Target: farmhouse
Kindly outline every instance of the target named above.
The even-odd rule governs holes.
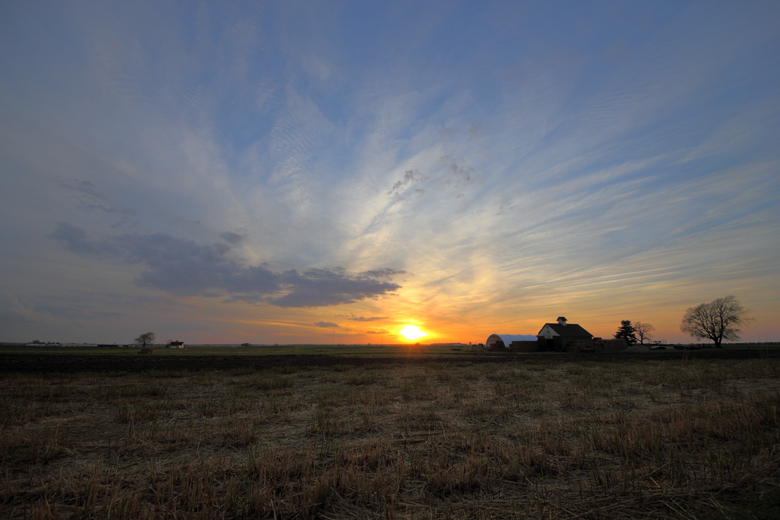
[[[542,328],[537,335],[539,350],[550,351],[574,351],[593,350],[594,346],[593,341],[593,336],[581,326],[576,324],[568,324],[565,317],[557,317],[557,323],[546,323]]]
[[[494,350],[529,351],[535,351],[540,348],[537,341],[537,336],[531,335],[503,334],[491,334],[485,342],[485,348],[488,350]]]

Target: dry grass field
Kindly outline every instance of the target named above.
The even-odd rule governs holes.
[[[219,371],[149,371],[141,373],[0,374],[0,518],[85,518],[780,518],[780,359],[561,362],[536,358],[498,363],[386,361],[363,365],[302,366],[262,369],[252,366]]]

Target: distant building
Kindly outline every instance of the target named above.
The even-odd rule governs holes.
[[[166,348],[177,348],[181,349],[185,348],[184,346],[184,342],[178,341],[169,341],[167,345],[166,344]]]
[[[568,324],[565,317],[557,317],[557,323],[546,323],[542,328],[537,335],[539,350],[546,351],[553,351],[562,352],[567,351],[572,352],[590,350],[594,350],[593,335],[579,325],[575,324]]]

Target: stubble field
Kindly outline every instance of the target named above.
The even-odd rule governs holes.
[[[562,362],[566,357],[515,357],[502,362],[384,360],[359,364],[299,364],[264,368],[249,364],[222,370],[149,370],[139,373],[114,372],[25,374],[0,373],[0,517],[7,518],[775,518],[780,517],[780,359],[651,359]]]

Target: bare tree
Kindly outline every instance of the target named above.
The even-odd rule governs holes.
[[[138,336],[133,340],[137,343],[140,344],[141,348],[145,348],[149,345],[154,341],[156,337],[153,332],[148,332]]]
[[[638,321],[633,323],[634,332],[638,336],[640,344],[644,345],[645,339],[649,340],[653,337],[652,333],[655,329],[652,324]]]
[[[722,348],[722,340],[735,340],[739,338],[740,325],[746,324],[753,319],[747,316],[747,311],[733,294],[725,297],[716,299],[709,303],[703,303],[695,307],[689,308],[684,315],[681,326],[682,331],[696,338],[712,340],[717,348]]]

